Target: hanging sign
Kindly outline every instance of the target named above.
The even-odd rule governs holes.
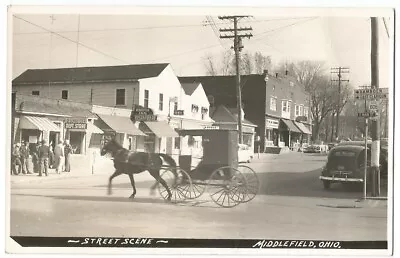
[[[65,128],[68,129],[87,129],[87,122],[86,118],[66,118],[64,121]]]
[[[131,117],[134,121],[157,121],[157,115],[154,115],[152,110],[150,108],[140,107],[136,107],[133,111]]]

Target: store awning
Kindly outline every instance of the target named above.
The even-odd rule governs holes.
[[[151,131],[152,132],[158,137],[179,137],[178,133],[171,127],[170,126],[167,122],[163,121],[152,121],[150,122],[144,122]]]
[[[104,134],[104,132],[99,128],[95,125],[91,123],[88,123],[87,126],[87,130],[92,133],[99,134]]]
[[[44,131],[48,131],[59,132],[60,128],[54,123],[47,118],[43,117],[26,116],[22,116],[19,122],[19,128],[22,129],[30,129]]]
[[[132,135],[145,136],[145,134],[138,129],[130,119],[129,117],[125,117],[106,115],[98,114],[99,118],[117,133],[124,133]]]
[[[302,123],[298,122],[294,122],[299,129],[305,134],[310,134],[310,135],[312,134],[308,128]]]
[[[282,120],[287,127],[288,130],[292,132],[302,133],[296,126],[293,121],[284,119],[282,119]]]

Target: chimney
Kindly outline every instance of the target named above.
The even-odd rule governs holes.
[[[288,74],[288,70],[286,70],[285,73],[286,77]]]
[[[278,73],[276,73],[276,78],[278,78]]]

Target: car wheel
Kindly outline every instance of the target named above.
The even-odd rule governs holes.
[[[325,189],[327,190],[330,189],[331,182],[329,181],[324,180],[323,183],[324,190]]]

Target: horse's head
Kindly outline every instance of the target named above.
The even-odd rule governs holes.
[[[109,153],[113,155],[121,146],[113,139],[111,140],[106,142],[103,146],[101,150],[101,156],[103,156]]]

